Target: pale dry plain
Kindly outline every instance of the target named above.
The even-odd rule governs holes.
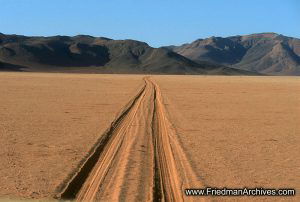
[[[179,201],[183,200],[242,201],[266,201],[299,201],[299,197],[222,197],[209,198],[205,197],[183,197],[183,188],[200,188],[205,186],[238,188],[249,187],[282,188],[300,188],[300,126],[300,79],[296,77],[257,77],[187,76],[157,76],[145,77],[141,75],[105,75],[26,73],[0,73],[0,199],[11,199],[32,198],[36,199],[71,198],[86,200],[98,200],[109,201],[124,200],[149,201],[161,199]],[[98,142],[100,146],[91,149]]]

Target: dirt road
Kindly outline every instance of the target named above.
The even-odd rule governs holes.
[[[102,137],[97,146],[83,165],[70,181],[66,185],[59,197],[63,199],[75,199],[81,201],[109,201],[176,201],[193,200],[184,196],[184,189],[200,185],[177,139],[164,107],[159,86],[151,78],[144,78],[145,84],[138,94],[130,101],[119,116],[112,122],[111,126]]]

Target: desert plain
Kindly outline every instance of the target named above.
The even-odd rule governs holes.
[[[13,200],[26,199],[49,200],[71,199],[105,201],[193,201],[300,201],[299,195],[286,197],[230,197],[184,196],[184,189],[189,188],[220,187],[237,188],[252,187],[300,189],[300,77],[254,76],[229,76],[135,75],[39,73],[24,73],[2,72],[0,79],[0,200]]]

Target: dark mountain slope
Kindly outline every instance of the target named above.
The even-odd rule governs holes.
[[[0,71],[22,71],[26,70],[26,67],[22,66],[16,65],[5,63],[4,63],[0,61]]]

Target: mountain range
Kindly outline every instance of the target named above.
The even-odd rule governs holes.
[[[288,37],[274,33],[264,33],[241,36],[223,37],[212,37],[205,39],[199,39],[191,43],[184,44],[179,46],[167,46],[159,48],[154,48],[143,42],[132,40],[114,40],[103,37],[95,37],[86,35],[68,36],[36,37],[31,37],[19,35],[7,35],[0,33],[0,71],[28,71],[51,72],[73,72],[96,73],[123,73],[146,74],[209,74],[232,75],[259,75],[263,74],[272,75],[300,75],[300,40],[295,38]]]
[[[10,35],[0,34],[0,70],[9,71],[31,71],[54,72],[75,72],[98,73],[131,73],[138,74],[142,73],[151,74],[241,74],[253,74],[253,73],[228,67],[222,65],[205,62],[195,62],[183,56],[165,48],[152,48],[146,43],[133,40],[113,40],[108,38],[87,36],[88,35],[80,35],[72,37],[66,36],[40,37],[30,37],[18,35]]]
[[[204,39],[198,39],[191,43],[184,44],[180,46],[167,46],[166,48],[190,59],[196,62],[203,62],[205,61],[239,69],[270,75],[300,75],[300,39],[285,36],[274,33],[262,33],[258,34],[254,34],[241,36],[235,36],[223,38],[221,37],[212,37]]]

